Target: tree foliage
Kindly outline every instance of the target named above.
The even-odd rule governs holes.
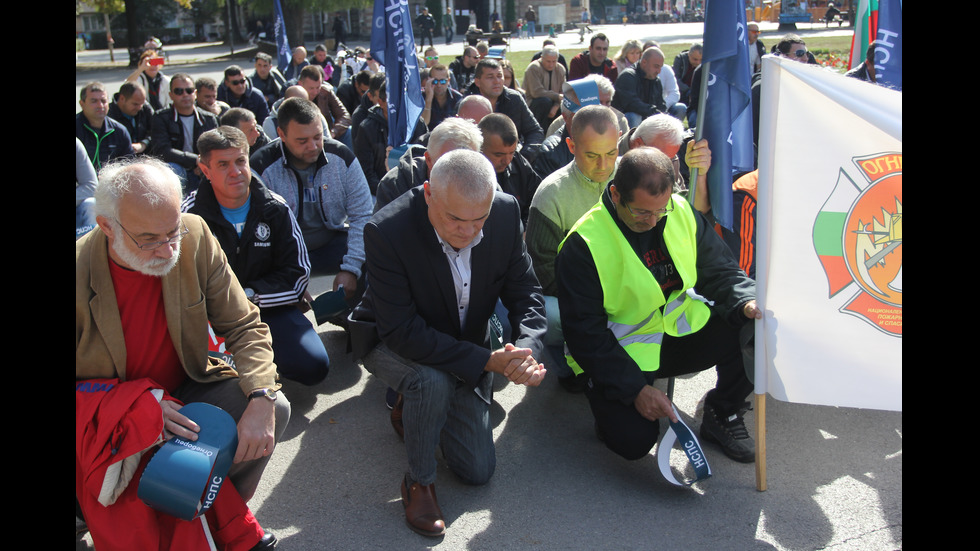
[[[323,11],[330,12],[356,8],[370,8],[374,4],[373,0],[280,0],[283,12],[287,34],[290,44],[296,45],[303,42],[303,24],[305,13],[313,11]],[[239,0],[241,5],[248,6],[254,15],[263,15],[271,21],[274,13],[274,7],[273,0]]]

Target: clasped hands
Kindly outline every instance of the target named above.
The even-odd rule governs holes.
[[[493,351],[485,367],[485,371],[499,373],[515,384],[522,384],[526,386],[538,386],[546,375],[546,370],[543,364],[539,364],[532,356],[532,350],[527,348],[518,348],[508,342],[503,348]]]

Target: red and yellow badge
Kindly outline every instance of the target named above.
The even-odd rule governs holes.
[[[813,234],[814,246],[826,273],[832,297],[855,283],[858,292],[840,309],[844,313],[859,317],[887,333],[901,338],[902,331],[902,153],[891,152],[853,158],[858,169],[853,178],[842,166],[836,187],[822,208],[815,222]]]

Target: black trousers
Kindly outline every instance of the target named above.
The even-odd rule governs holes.
[[[715,388],[708,393],[705,400],[720,415],[729,415],[739,410],[753,389],[753,385],[745,375],[739,341],[739,328],[732,326],[713,314],[706,326],[692,335],[678,338],[665,336],[661,348],[660,368],[655,372],[645,372],[649,385],[659,378],[665,378],[703,371],[717,365],[718,380]],[[659,422],[647,420],[637,411],[632,402],[625,404],[621,401],[607,399],[602,389],[590,383],[585,391],[598,427],[608,448],[627,459],[633,460],[645,457],[659,439]]]

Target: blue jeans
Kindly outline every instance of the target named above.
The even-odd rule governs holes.
[[[684,103],[679,102],[668,108],[668,114],[677,119],[683,121],[687,115],[688,109]]]
[[[644,116],[638,113],[632,112],[627,112],[623,114],[626,118],[630,129],[635,128],[644,120]]]
[[[198,189],[200,182],[200,177],[193,170],[189,170],[182,166],[176,163],[167,163],[168,165],[178,177],[182,185],[184,197],[188,195],[192,192]]]
[[[530,34],[530,38],[534,38],[535,37],[536,29],[536,22],[534,21],[527,21],[529,36]]]
[[[312,249],[308,250],[311,267],[311,272],[316,275],[331,274],[336,274],[339,270],[344,257],[347,253],[347,242],[348,234],[346,231],[336,230],[333,237],[324,245],[316,249]]]
[[[263,308],[261,312],[261,319],[269,326],[274,354],[274,360],[282,377],[293,380],[305,385],[314,385],[326,379],[329,368],[329,358],[322,341],[314,327],[295,305]]]
[[[353,152],[353,146],[351,134],[351,130],[348,128],[345,132],[338,137],[336,139],[345,145]]]
[[[489,408],[492,397],[492,373],[485,374],[476,388],[471,388],[449,373],[413,362],[397,355],[382,343],[363,359],[364,368],[404,396],[403,418],[405,441],[410,477],[421,485],[435,483],[437,471],[435,452],[436,446],[440,446],[451,470],[467,484],[480,485],[489,481],[495,471],[495,450],[489,416]]]
[[[450,27],[445,27],[446,35],[445,33],[446,38],[446,42],[445,42],[448,46],[453,41],[454,35],[453,29]]]

